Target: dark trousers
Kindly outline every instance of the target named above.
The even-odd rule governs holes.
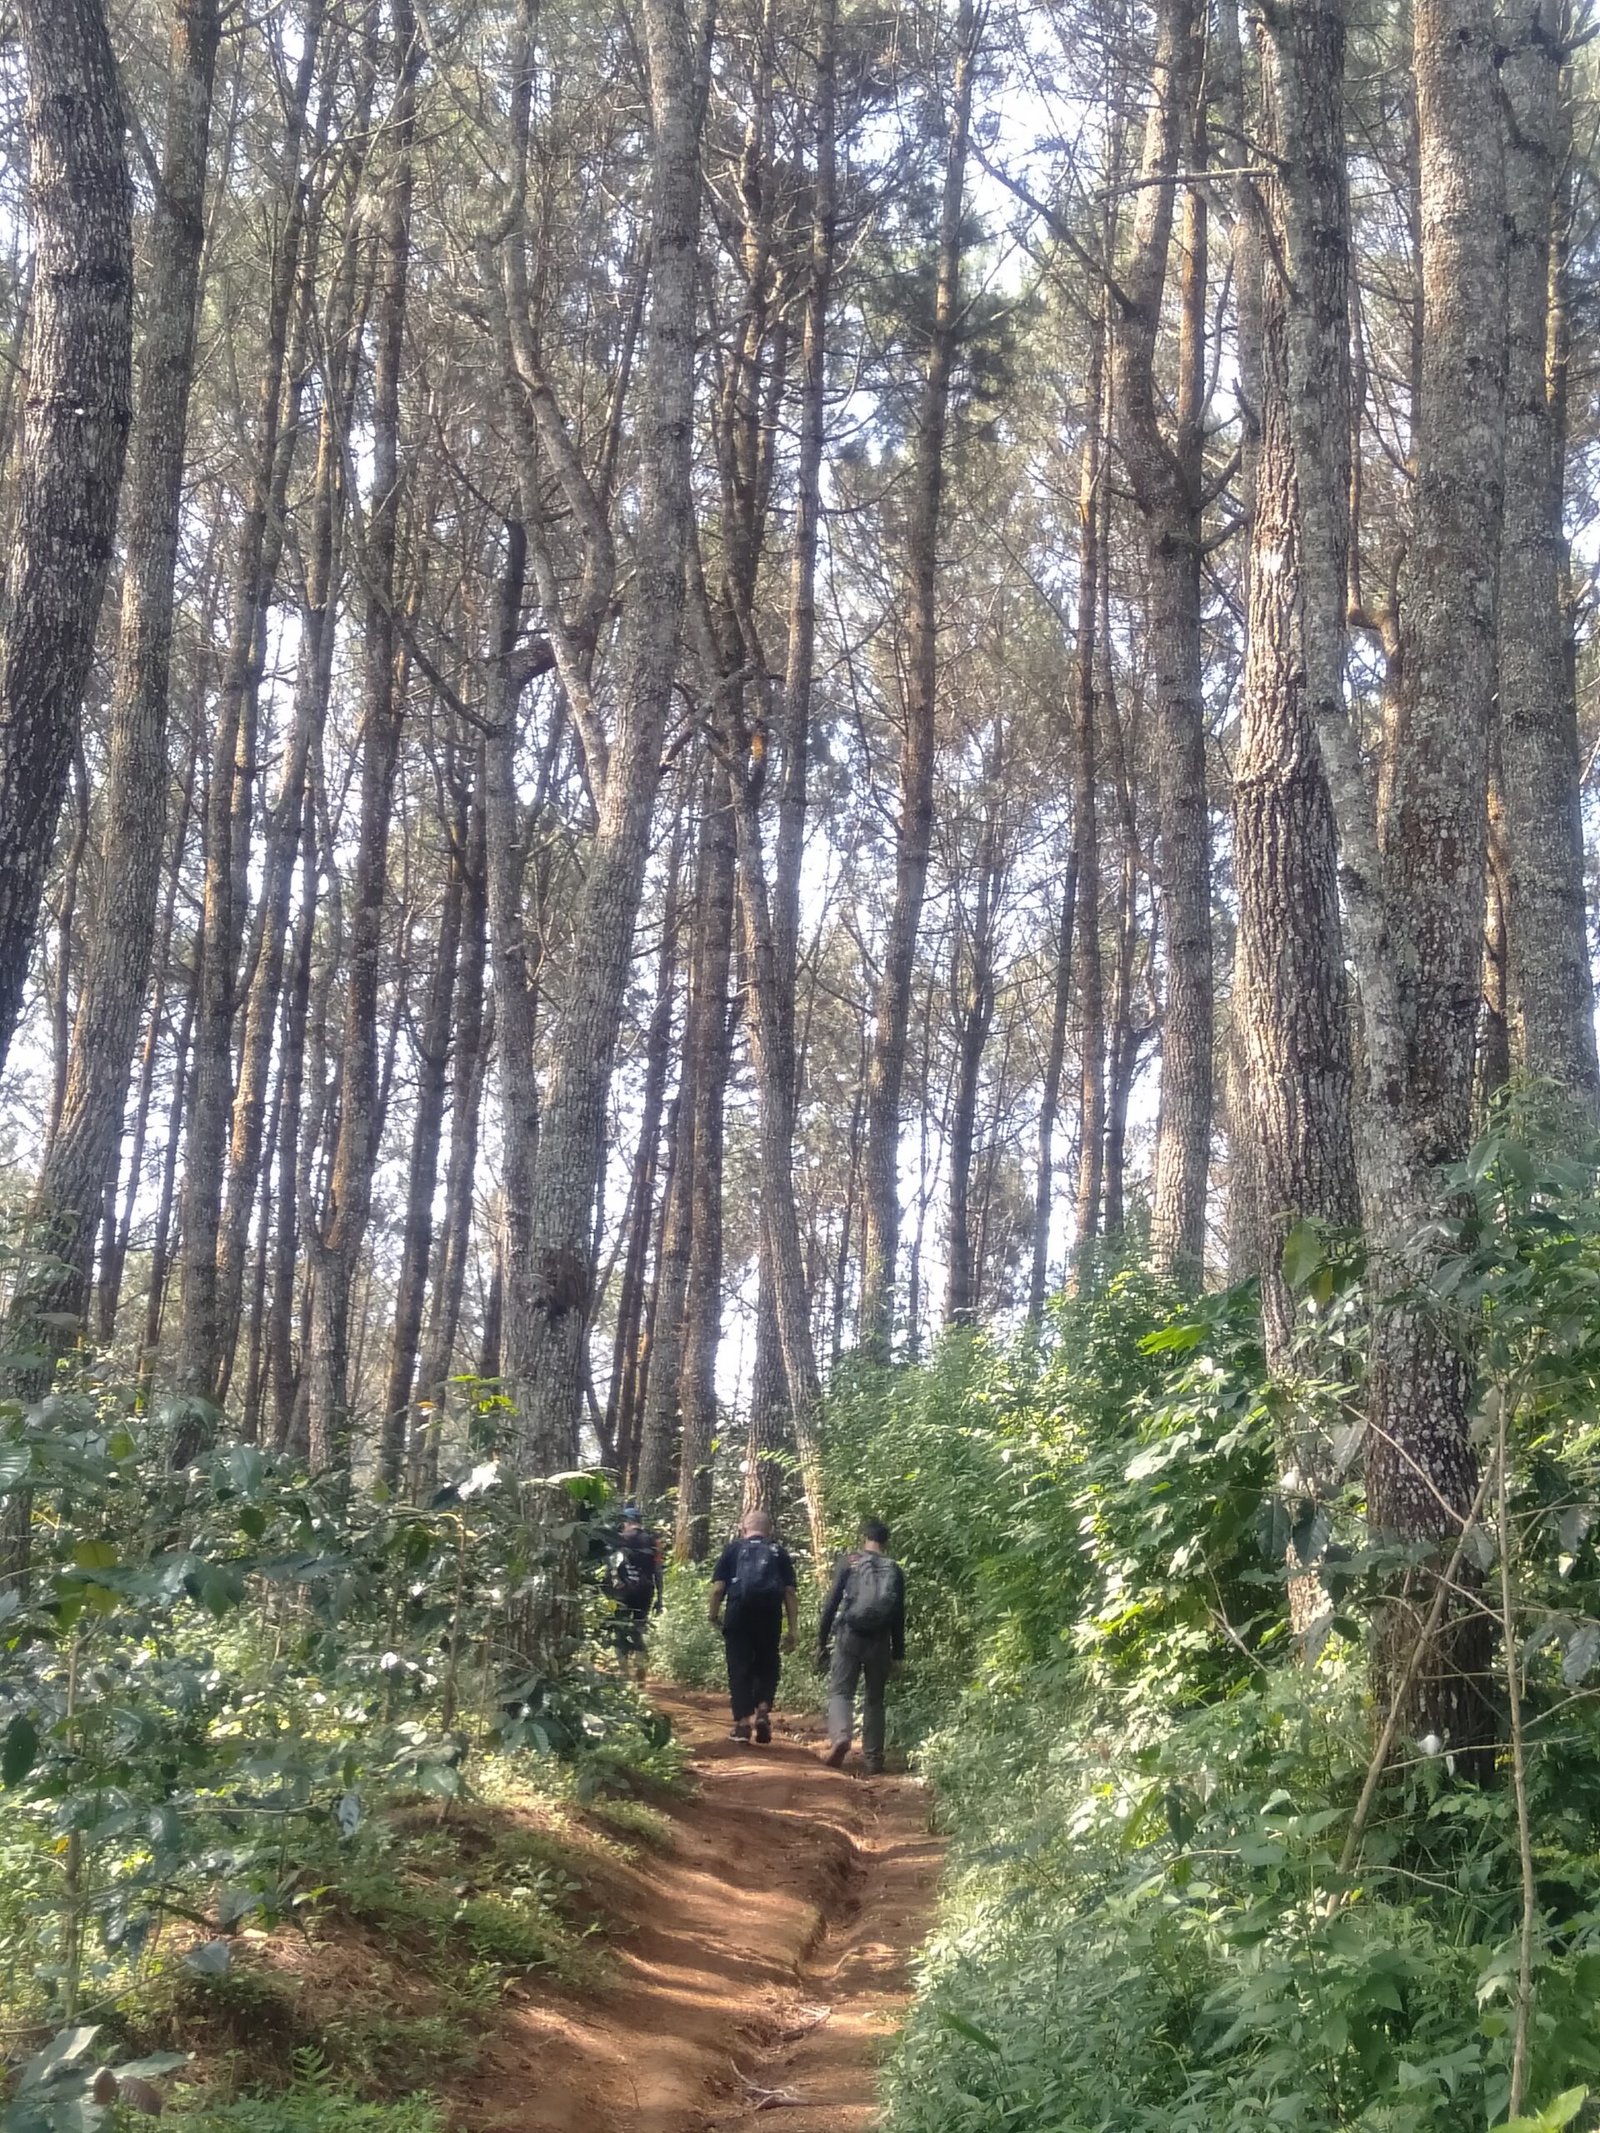
[[[776,1696],[781,1670],[780,1644],[783,1620],[781,1611],[760,1610],[753,1612],[729,1612],[725,1629],[726,1662],[733,1719],[737,1723],[750,1719],[760,1705],[770,1705]]]
[[[645,1653],[647,1646],[647,1630],[650,1607],[635,1608],[617,1601],[610,1626],[610,1635],[619,1660],[626,1661],[630,1656]]]

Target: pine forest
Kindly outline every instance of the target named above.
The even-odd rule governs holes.
[[[1593,2133],[1600,2102],[1600,13],[1576,0],[0,0],[0,2133],[122,2133],[160,2109],[185,2133],[725,2133],[773,2111],[797,2133]]]

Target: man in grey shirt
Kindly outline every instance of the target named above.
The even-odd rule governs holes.
[[[824,1759],[833,1767],[841,1767],[850,1752],[854,1727],[854,1706],[858,1681],[862,1689],[862,1750],[864,1767],[869,1774],[881,1772],[884,1763],[886,1686],[893,1670],[904,1660],[905,1588],[902,1569],[888,1554],[889,1529],[881,1520],[869,1519],[862,1525],[860,1546],[840,1560],[819,1624],[819,1664],[829,1669],[828,1725],[831,1745]]]

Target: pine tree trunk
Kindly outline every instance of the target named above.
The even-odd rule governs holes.
[[[192,1402],[214,1402],[222,1380],[225,1342],[218,1295],[219,1240],[233,1085],[232,1035],[236,1005],[236,947],[245,921],[236,886],[248,854],[236,854],[235,802],[241,737],[255,722],[245,709],[259,691],[266,650],[269,615],[284,544],[287,491],[298,433],[300,374],[288,358],[300,276],[306,187],[300,169],[300,139],[317,51],[322,11],[320,1],[309,12],[287,152],[286,224],[274,255],[255,419],[249,495],[242,514],[233,573],[233,610],[216,712],[204,821],[204,872],[197,980],[194,1095],[190,1109],[182,1199],[181,1323],[174,1375],[177,1389]],[[339,430],[357,253],[349,232],[327,318],[328,365],[323,381],[323,449]],[[364,135],[373,90],[370,69],[359,88],[353,121],[358,139]]]
[[[999,842],[1000,786],[1004,771],[1004,726],[998,720],[986,767],[986,793],[970,898],[970,916],[958,911],[953,954],[952,993],[956,1008],[957,1057],[947,1157],[949,1185],[945,1319],[947,1325],[971,1324],[977,1317],[980,1299],[982,1255],[975,1236],[971,1204],[977,1116],[983,1058],[993,1020],[995,1004],[995,932],[1001,877]]]
[[[711,1454],[717,1415],[716,1366],[722,1315],[722,1212],[724,1112],[731,1053],[729,996],[734,895],[735,835],[727,772],[713,760],[706,786],[702,856],[705,878],[698,950],[685,1042],[693,1058],[693,1161],[690,1200],[690,1251],[684,1301],[684,1331],[679,1402],[681,1425],[674,1551],[679,1560],[702,1561],[709,1544]]]
[[[373,1175],[382,1117],[377,1022],[388,877],[389,832],[404,710],[398,688],[397,553],[406,482],[401,453],[401,387],[410,267],[416,85],[422,52],[409,0],[390,0],[395,91],[384,132],[393,160],[385,191],[373,316],[372,504],[367,517],[363,562],[366,585],[364,709],[361,740],[361,794],[355,870],[344,961],[346,1008],[341,1050],[339,1118],[324,1222],[311,1228],[313,1331],[309,1373],[311,1459],[315,1471],[347,1460],[351,1394],[349,1350],[351,1300],[370,1213]]]
[[[672,1054],[673,1008],[678,963],[679,893],[683,839],[674,836],[663,908],[662,935],[655,1000],[645,1042],[645,1075],[640,1104],[640,1132],[630,1193],[628,1241],[624,1258],[606,1420],[613,1461],[624,1488],[634,1485],[644,1374],[648,1264],[651,1240],[656,1228],[656,1187],[661,1158],[662,1121]]]
[[[816,618],[816,565],[827,413],[827,336],[835,262],[837,210],[837,0],[818,0],[815,17],[815,138],[810,265],[804,316],[785,676],[779,730],[780,772],[771,882],[773,943],[781,1037],[775,1065],[792,1116],[799,1102],[795,1028],[795,993],[798,977],[801,878],[806,825]],[[744,1508],[777,1512],[777,1458],[783,1444],[785,1391],[768,1242],[762,1232],[758,1278],[757,1345],[745,1471]]]
[[[226,1394],[238,1330],[249,1223],[262,1168],[262,1139],[289,924],[293,877],[302,842],[304,803],[313,740],[323,729],[332,695],[337,589],[343,512],[340,451],[348,399],[342,408],[325,407],[313,480],[310,535],[307,542],[294,701],[278,786],[268,813],[261,879],[248,957],[242,1032],[226,1154],[215,1271],[216,1383],[219,1398]],[[297,347],[290,355],[290,378],[300,375],[302,351]],[[295,339],[304,340],[305,319],[303,311]]]
[[[1157,1270],[1193,1283],[1203,1270],[1212,1095],[1212,1019],[1211,858],[1201,677],[1200,611],[1202,543],[1201,443],[1204,273],[1203,215],[1194,188],[1186,194],[1185,245],[1175,435],[1169,441],[1162,421],[1157,356],[1173,232],[1175,177],[1191,149],[1205,17],[1195,0],[1161,0],[1156,10],[1155,79],[1147,119],[1136,218],[1115,347],[1115,395],[1120,443],[1145,538],[1149,659],[1152,674],[1162,913],[1166,936],[1166,981],[1151,1243]]]
[[[1073,780],[1075,888],[1078,911],[1075,948],[1080,1005],[1079,1157],[1073,1243],[1074,1263],[1081,1277],[1087,1269],[1101,1225],[1106,1111],[1106,1011],[1102,946],[1099,790],[1098,620],[1106,431],[1109,421],[1104,343],[1109,327],[1109,296],[1104,325],[1096,328],[1085,400],[1085,432],[1079,494],[1080,576],[1073,686]]]
[[[1472,1071],[1480,970],[1490,729],[1495,688],[1497,560],[1501,551],[1506,358],[1505,209],[1493,13],[1487,0],[1421,0],[1414,14],[1424,319],[1414,527],[1400,581],[1399,664],[1380,839],[1388,932],[1398,952],[1392,990],[1370,982],[1369,960],[1358,954],[1375,1125],[1367,1227],[1390,1273],[1437,1205],[1437,1167],[1463,1155],[1471,1138]],[[1369,1519],[1376,1534],[1450,1544],[1474,1492],[1475,1460],[1468,1438],[1463,1368],[1439,1328],[1390,1295],[1382,1295],[1372,1341],[1367,1458]],[[1416,1726],[1469,1749],[1494,1725],[1478,1681],[1486,1653],[1482,1625],[1473,1617],[1448,1617],[1437,1649],[1419,1666],[1407,1716]],[[1415,1633],[1407,1609],[1397,1606],[1378,1662],[1382,1688]]]
[[[1329,517],[1342,507],[1331,434],[1315,418],[1344,342],[1344,319],[1318,300],[1319,267],[1342,246],[1343,201],[1316,158],[1297,155],[1281,172],[1288,401],[1301,515],[1307,691],[1339,828],[1341,890],[1361,1007],[1366,1101],[1358,1150],[1375,1305],[1368,1387],[1367,1512],[1375,1536],[1449,1548],[1475,1490],[1463,1367],[1439,1327],[1407,1297],[1430,1263],[1419,1233],[1439,1212],[1439,1167],[1462,1156],[1469,1142],[1479,998],[1505,412],[1505,208],[1492,8],[1483,0],[1419,0],[1414,17],[1422,319],[1412,529],[1398,584],[1399,612],[1376,812],[1343,701],[1334,646],[1317,628],[1338,608]],[[1407,1694],[1404,1724],[1470,1752],[1493,1727],[1479,1686],[1486,1646],[1474,1611],[1450,1609]],[[1327,132],[1321,107],[1338,98],[1323,44],[1276,44],[1281,138],[1302,144]],[[1375,1658],[1379,1700],[1392,1696],[1432,1593],[1425,1574],[1389,1614]]]
[[[652,287],[639,440],[640,481],[633,575],[623,616],[608,767],[574,917],[570,974],[553,1043],[523,1246],[506,1257],[505,1375],[519,1421],[517,1458],[525,1476],[545,1476],[574,1464],[583,1407],[584,1347],[595,1281],[594,1210],[605,1153],[608,1091],[631,961],[668,711],[678,664],[686,547],[692,508],[690,487],[700,178],[699,146],[705,99],[702,54],[708,49],[684,0],[647,0],[642,10],[653,122]],[[524,1656],[538,1671],[560,1666],[576,1630],[565,1553],[552,1545],[549,1573],[528,1621]]]
[[[861,1340],[866,1351],[887,1360],[894,1331],[896,1271],[900,1228],[899,1173],[902,1097],[918,937],[931,849],[937,680],[937,574],[951,377],[959,337],[964,198],[974,72],[981,22],[971,0],[958,0],[935,286],[928,354],[916,417],[906,532],[906,655],[894,888],[883,946],[867,1092],[865,1222]]]
[[[1498,708],[1509,875],[1504,910],[1508,950],[1508,1006],[1515,1059],[1522,1071],[1561,1083],[1588,1119],[1600,1111],[1600,1081],[1585,903],[1577,731],[1563,599],[1567,560],[1563,515],[1565,437],[1549,384],[1559,371],[1550,342],[1565,265],[1555,233],[1570,139],[1562,78],[1563,0],[1526,0],[1507,17],[1510,50],[1499,70],[1504,106],[1508,348],[1504,502],[1498,617]]]
[[[1068,853],[1060,916],[1057,924],[1052,993],[1052,1014],[1041,1090],[1028,1314],[1035,1325],[1042,1318],[1048,1290],[1049,1248],[1054,1206],[1054,1140],[1071,1007],[1075,944],[1077,940],[1081,871],[1077,846]]]
[[[1234,875],[1239,904],[1234,990],[1241,1069],[1236,1135],[1248,1138],[1260,1216],[1261,1281],[1269,1368],[1288,1370],[1295,1306],[1281,1266],[1288,1229],[1305,1218],[1353,1228],[1360,1216],[1352,1121],[1352,1067],[1334,822],[1308,690],[1336,687],[1343,660],[1350,412],[1348,363],[1340,360],[1348,304],[1342,84],[1345,47],[1342,7],[1317,3],[1275,16],[1261,56],[1267,158],[1297,158],[1324,205],[1329,235],[1296,285],[1296,301],[1312,309],[1328,361],[1311,398],[1293,412],[1289,358],[1287,293],[1274,263],[1263,287],[1263,384],[1250,542],[1248,636],[1240,732],[1234,772]],[[1307,477],[1296,462],[1296,423],[1301,438],[1315,428],[1332,485],[1322,511],[1301,511]],[[1293,135],[1275,85],[1281,66],[1292,67],[1304,88],[1293,101]],[[1318,1494],[1314,1447],[1291,1448],[1305,1491]],[[1280,259],[1283,211],[1277,206],[1269,261]],[[1272,38],[1296,44],[1281,61]],[[1323,543],[1306,568],[1306,549]]]
[[[460,1323],[473,1212],[473,1192],[484,1086],[493,1039],[493,1022],[484,1005],[487,955],[485,757],[480,745],[465,843],[463,941],[455,1001],[450,1133],[443,1211],[430,1289],[428,1318],[418,1369],[410,1432],[410,1493],[418,1497],[438,1479],[439,1430]]]
[[[124,116],[101,0],[19,0],[21,36],[29,74],[24,130],[35,257],[21,472],[0,617],[0,1066],[4,1065],[21,1006],[44,880],[94,648],[97,619],[112,551],[130,415],[133,270],[129,187],[122,146]]]
[[[658,1245],[646,1367],[639,1397],[638,1443],[634,1468],[635,1491],[642,1506],[651,1509],[663,1503],[678,1467],[677,1455],[685,1292],[687,1285],[691,1235],[690,1197],[692,1189],[692,1084],[685,1079],[670,1109],[667,1130],[667,1171]]]
[[[772,1063],[783,1043],[776,964],[759,820],[753,796],[742,775],[732,780],[738,851],[739,898],[753,1012],[750,1035],[757,1082],[761,1217],[772,1274],[772,1302],[812,1540],[814,1569],[822,1577],[828,1561],[826,1511],[817,1421],[821,1389],[810,1317],[810,1295],[793,1180],[794,1117]]]
[[[397,1275],[379,1448],[380,1476],[396,1492],[403,1482],[407,1433],[433,1242],[433,1212],[451,1067],[452,1019],[464,918],[467,823],[466,795],[457,795],[455,820],[447,825],[448,855],[437,946],[429,968],[426,1000],[418,1042],[416,1111],[413,1121],[400,1266]]]
[[[271,1298],[266,1337],[269,1380],[272,1388],[275,1448],[299,1451],[297,1424],[300,1384],[296,1338],[296,1302],[299,1267],[301,1144],[307,1044],[312,992],[317,873],[314,797],[307,791],[302,822],[302,876],[301,905],[289,956],[289,981],[283,1003],[279,1074],[281,1117],[275,1193],[276,1216],[271,1265]]]
[[[36,1185],[29,1233],[53,1261],[45,1280],[31,1284],[33,1304],[44,1313],[81,1319],[87,1311],[95,1235],[109,1177],[114,1185],[128,1079],[152,957],[168,798],[167,722],[176,561],[204,214],[212,83],[219,32],[217,0],[175,0],[171,18],[167,117],[160,187],[150,230],[148,281],[124,519],[125,560],[105,787],[98,900],[82,971],[61,1122]]]
[[[109,1347],[115,1332],[136,1207],[144,1182],[144,1161],[158,1063],[169,998],[175,988],[177,948],[176,915],[185,854],[194,811],[198,751],[195,743],[204,711],[197,700],[192,711],[179,805],[171,833],[167,858],[167,882],[157,940],[154,981],[145,1036],[140,1055],[140,1073],[120,1217],[101,1264],[96,1307],[101,1344]]]

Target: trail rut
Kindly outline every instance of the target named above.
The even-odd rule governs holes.
[[[670,1805],[671,1848],[620,1870],[606,1900],[617,1926],[615,1983],[597,1996],[533,1999],[517,2010],[457,2099],[464,2119],[492,2133],[724,2133],[759,2124],[792,2133],[862,2133],[879,2122],[876,2072],[908,1993],[908,1965],[931,1920],[941,1847],[928,1829],[928,1797],[916,1780],[893,1776],[869,1780],[826,1769],[816,1757],[820,1736],[781,1729],[769,1749],[742,1749],[726,1741],[725,1707],[709,1696],[665,1692],[658,1698],[692,1751],[691,1791]]]

